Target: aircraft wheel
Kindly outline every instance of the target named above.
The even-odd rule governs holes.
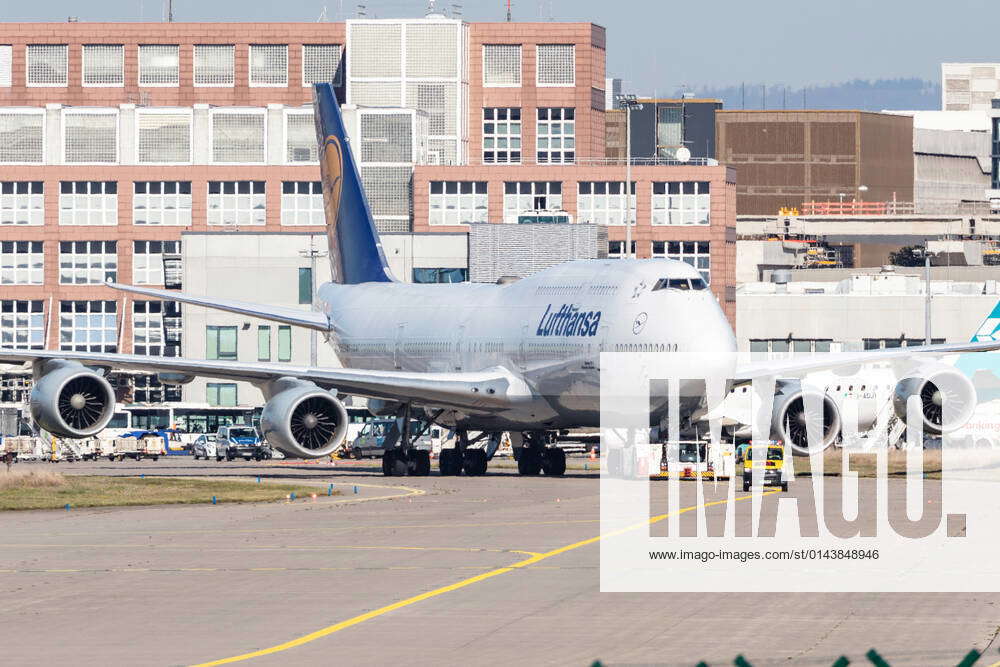
[[[439,460],[439,468],[441,476],[456,476],[460,474],[462,469],[462,460],[460,451],[456,448],[441,449]]]
[[[566,459],[564,450],[556,448],[549,448],[544,451],[542,455],[542,469],[545,475],[550,476],[560,476],[565,474],[566,466]]]
[[[411,474],[415,476],[429,476],[431,468],[430,453],[431,452],[419,450],[411,452],[412,462]]]
[[[488,462],[485,451],[478,449],[469,449],[465,452],[462,464],[463,469],[466,475],[471,476],[480,476],[485,474],[488,466]]]
[[[527,448],[522,448],[518,463],[518,470],[519,474],[524,476],[533,475],[538,475],[542,467],[542,458],[540,453],[535,447]]]

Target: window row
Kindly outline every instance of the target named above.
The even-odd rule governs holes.
[[[119,347],[118,302],[105,300],[76,300],[59,302],[58,322],[59,350],[89,352],[117,352]],[[135,354],[158,356],[178,356],[180,352],[180,310],[177,302],[135,301],[132,305],[133,350]],[[15,349],[45,349],[46,318],[43,300],[0,300],[0,346]]]
[[[570,164],[575,162],[575,108],[538,108],[536,114],[536,160],[538,164]],[[487,164],[520,164],[522,160],[522,116],[520,108],[483,108],[483,162]]]
[[[706,241],[652,241],[650,257],[655,258],[665,258],[685,262],[699,271],[706,284],[711,284],[711,270],[710,243]],[[625,257],[625,241],[608,241],[608,258],[620,258]],[[636,241],[631,242],[631,256],[636,257]]]
[[[258,325],[257,330],[257,361],[271,361],[274,353],[274,359],[280,362],[290,362],[292,357],[292,342],[291,327],[287,325],[279,325],[275,327],[268,325]],[[206,330],[206,359],[213,360],[238,360],[238,326],[221,326],[207,325]],[[276,346],[272,344],[272,331],[277,328]]]
[[[485,44],[483,48],[483,85],[487,87],[518,87],[522,85],[522,56],[523,46],[519,44]],[[576,82],[575,71],[575,44],[538,44],[536,48],[536,65],[535,82],[537,86],[568,87],[574,86]]]
[[[100,284],[109,279],[117,279],[117,241],[64,241],[59,243],[59,284]],[[143,285],[164,285],[177,280],[180,272],[180,241],[133,241],[133,283]],[[0,285],[44,285],[44,241],[0,241]]]
[[[125,46],[121,44],[83,44],[80,49],[80,84],[86,87],[123,87],[125,83]],[[64,87],[70,85],[69,72],[70,47],[65,44],[30,44],[25,47],[25,84],[30,87]],[[146,87],[176,87],[180,85],[180,44],[139,44],[137,53],[138,69],[137,84]],[[195,44],[193,48],[193,62],[192,81],[195,86],[212,87],[233,87],[235,83],[235,44]],[[287,87],[289,83],[289,44],[250,44],[248,55],[248,84],[252,87]],[[303,44],[301,48],[302,67],[301,86],[308,86],[317,83],[341,84],[342,45],[337,44]],[[13,55],[11,45],[0,45],[0,86],[12,86],[11,72]]]
[[[134,181],[132,203],[133,223],[137,225],[188,226],[192,224],[192,183],[188,181]],[[59,204],[59,225],[113,226],[118,224],[118,183],[114,181],[64,181],[60,183]],[[266,183],[262,181],[209,181],[207,185],[207,225],[264,225],[266,221]],[[0,181],[0,225],[44,225],[44,183],[39,181]],[[281,225],[321,225],[325,223],[321,184],[317,181],[288,181],[282,183],[281,206]]]
[[[450,225],[481,222],[488,222],[488,183],[479,181],[431,181],[429,185],[429,225]],[[710,220],[710,184],[706,182],[654,182],[652,186],[652,224],[656,226],[679,225],[708,225]],[[636,225],[636,182],[631,183],[630,196],[626,196],[624,182],[580,181],[577,185],[577,222],[613,226],[626,224],[626,220]],[[563,209],[562,183],[555,181],[504,182],[504,222],[516,223],[520,214],[533,211],[557,211]]]
[[[116,108],[66,108],[61,111],[60,159],[63,164],[113,164],[133,161],[137,164],[190,164],[195,160],[194,147],[202,141],[208,148],[208,163],[225,164],[265,164],[268,160],[268,133],[283,132],[283,162],[288,164],[315,163],[318,159],[313,112],[307,108],[285,109],[280,128],[268,127],[266,108],[214,108],[209,111],[208,136],[195,136],[194,110],[190,108],[142,108],[135,111],[135,120],[131,129],[122,126],[121,111]],[[39,164],[46,162],[46,115],[44,109],[0,108],[0,164]],[[134,145],[132,156],[122,156],[123,145]]]

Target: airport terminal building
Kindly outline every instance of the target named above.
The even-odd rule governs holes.
[[[3,346],[310,363],[309,333],[254,320],[151,300],[133,299],[103,286],[105,279],[237,298],[249,271],[267,271],[254,300],[309,308],[309,288],[328,276],[310,85],[331,82],[342,100],[374,216],[401,279],[423,281],[466,279],[479,247],[469,246],[470,223],[513,223],[553,219],[605,228],[576,257],[624,256],[625,220],[635,219],[634,255],[682,258],[702,271],[732,321],[735,317],[735,172],[704,157],[681,163],[668,160],[632,169],[631,199],[625,195],[625,162],[605,158],[605,28],[589,23],[470,23],[437,15],[413,20],[354,20],[337,23],[8,23],[0,40],[0,278],[0,342]],[[260,395],[249,386],[199,382],[182,388],[162,387],[153,375],[121,374],[122,400],[150,406],[164,402],[232,409],[258,404]],[[24,377],[7,374],[0,389],[0,403],[23,398]],[[332,363],[321,341],[320,362]]]

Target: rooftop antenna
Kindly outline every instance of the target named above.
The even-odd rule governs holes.
[[[511,5],[511,0],[507,0],[506,19],[507,23],[512,21]]]
[[[164,20],[167,22],[173,22],[173,0],[164,0]]]
[[[317,20],[317,22],[327,22],[328,20],[327,11],[327,7],[328,6],[324,5],[322,11]]]
[[[462,18],[462,5],[459,3],[452,3],[452,18]]]
[[[358,18],[365,18],[366,14],[366,6],[363,4],[358,4],[357,7],[357,14]]]

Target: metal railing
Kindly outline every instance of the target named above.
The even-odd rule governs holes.
[[[991,213],[990,203],[985,201],[980,202],[945,200],[925,200],[920,202],[904,201],[864,202],[855,201],[835,202],[807,202],[803,204],[797,215],[806,216],[882,216],[905,215],[987,215]]]
[[[544,167],[575,166],[619,166],[624,168],[629,161],[622,158],[577,158],[571,161],[563,162],[550,162],[524,159],[518,162],[497,162],[471,158],[463,163],[453,160],[444,160],[434,163],[435,166],[540,166]],[[661,158],[642,158],[636,157],[631,160],[632,167],[653,166],[719,166],[718,161],[711,158],[693,157],[684,162],[675,159]]]

